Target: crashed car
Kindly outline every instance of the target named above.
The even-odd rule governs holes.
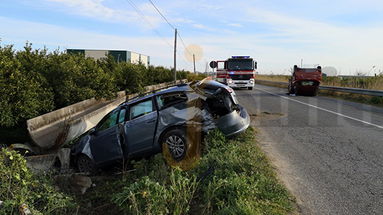
[[[191,147],[192,142],[199,141],[197,137],[207,133],[210,129],[219,128],[227,137],[244,131],[250,125],[250,118],[245,108],[238,104],[235,93],[230,87],[211,80],[204,80],[188,84],[178,85],[124,102],[105,116],[95,127],[79,137],[71,149],[71,153],[74,163],[80,172],[90,172],[96,168],[106,166],[118,160],[127,160],[144,158],[161,152],[165,149],[169,151],[172,158],[177,162],[183,159]]]

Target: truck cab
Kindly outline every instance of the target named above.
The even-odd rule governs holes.
[[[224,61],[220,60],[221,61],[213,61],[209,64],[212,68],[216,68],[216,79],[217,81],[227,85],[232,88],[246,88],[252,90],[254,86],[255,71],[257,68],[257,62],[253,60],[250,56],[233,56]]]

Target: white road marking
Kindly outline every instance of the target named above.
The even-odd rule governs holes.
[[[330,113],[346,118],[363,123],[369,125],[382,129],[383,129],[383,126],[372,123],[362,120],[349,116],[333,111],[313,105],[294,99],[284,96],[283,96],[269,92],[265,90],[255,87],[253,88],[267,93],[276,96],[278,96],[287,100],[293,101],[304,105],[318,109],[326,112]]]

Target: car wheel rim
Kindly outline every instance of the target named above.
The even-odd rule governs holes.
[[[178,136],[174,135],[167,137],[166,143],[169,147],[169,150],[174,158],[177,159],[181,158],[183,155],[185,151],[185,144],[183,140]]]

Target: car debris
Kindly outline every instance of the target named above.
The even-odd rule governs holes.
[[[198,140],[211,129],[218,128],[228,137],[244,131],[250,125],[250,118],[246,110],[239,104],[233,89],[215,81],[205,80],[188,84],[182,84],[165,89],[126,101],[110,112],[94,127],[76,139],[71,149],[71,159],[79,171],[93,173],[98,168],[107,166],[119,160],[141,159],[161,152],[165,146],[169,151],[172,159],[176,162],[183,160],[190,153],[193,144],[200,144],[192,140]]]

